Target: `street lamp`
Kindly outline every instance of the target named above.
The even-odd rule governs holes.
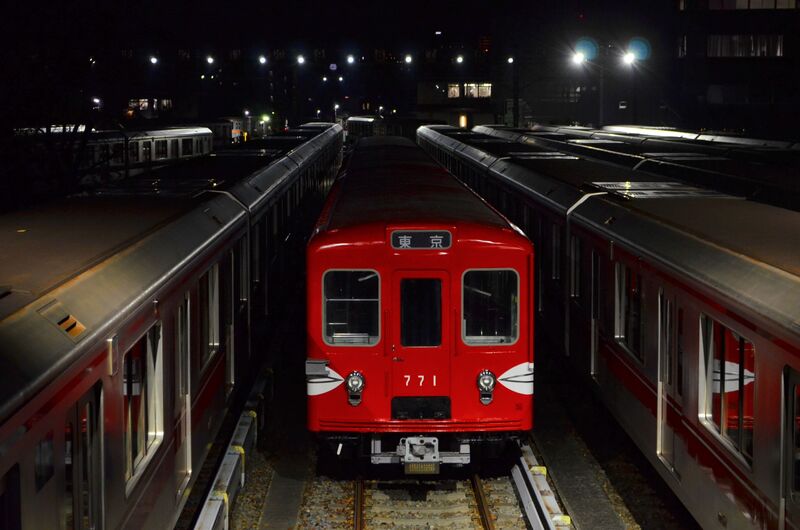
[[[510,56],[507,59],[507,63],[509,64],[513,64],[514,62],[514,57]]]
[[[348,54],[346,59],[348,64],[352,64],[355,62],[355,58],[352,54]]]
[[[267,60],[266,56],[262,55],[261,54],[258,58],[258,62],[262,65],[266,64]]]
[[[612,69],[610,53],[612,48],[623,64],[630,68],[632,78],[633,122],[636,123],[636,83],[635,74],[637,62],[648,58],[650,51],[649,41],[641,37],[632,38],[625,50],[609,43],[600,47],[595,40],[587,37],[581,37],[574,47],[575,51],[571,58],[572,63],[577,66],[585,65],[590,66],[598,71],[599,75],[598,106],[598,126],[602,127],[604,123],[604,109],[605,103],[604,90],[606,70]]]
[[[152,65],[156,65],[158,62],[158,58],[155,56],[150,56],[149,61]]]
[[[246,117],[250,115],[250,114],[249,110],[246,109],[242,112],[244,112],[244,116],[246,116]]]
[[[323,76],[322,79],[323,82],[327,82],[328,78],[327,80],[327,76]]]
[[[209,56],[206,57],[206,61],[208,65],[214,64],[215,60],[214,57],[209,55]]]
[[[339,82],[343,82],[343,78],[344,80],[343,76],[339,76],[338,79]]]
[[[411,64],[413,60],[412,56],[410,54],[406,54],[404,58],[405,63],[407,64]]]
[[[303,55],[298,55],[296,61],[297,59],[297,63],[301,65],[305,63],[305,59]]]
[[[321,111],[321,109],[316,109],[316,115],[318,119],[319,119]]]
[[[460,64],[463,63],[464,59],[464,58],[462,55],[458,55],[455,60],[456,62]]]
[[[629,51],[624,54],[622,59],[625,64],[628,65],[633,65],[636,60],[636,55],[632,52]]]

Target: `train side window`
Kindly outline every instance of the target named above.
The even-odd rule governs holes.
[[[642,308],[643,288],[641,275],[631,270],[631,268],[621,263],[616,263],[615,322],[615,338],[632,354],[640,361],[644,362],[641,346],[642,322],[641,312]]]
[[[35,453],[34,464],[34,471],[36,491],[40,491],[54,474],[54,435],[53,431],[49,431],[41,441],[37,444]]]
[[[11,530],[18,530],[22,528],[21,509],[20,485],[19,464],[15,464],[0,480],[0,528]]]
[[[684,339],[683,341],[684,329],[683,325],[684,317],[684,309],[679,307],[677,313],[677,321],[676,350],[677,357],[676,362],[677,366],[676,383],[676,389],[678,396],[683,396],[683,373],[684,351]]]
[[[200,278],[199,289],[199,299],[201,334],[201,354],[200,365],[203,369],[220,348],[220,308],[219,285],[219,264],[215,264]]]
[[[239,277],[238,281],[239,289],[239,300],[240,304],[247,304],[249,297],[247,249],[248,250],[246,239],[242,238],[239,242],[237,256],[238,269],[237,273]]]
[[[570,296],[573,298],[580,298],[581,294],[581,250],[581,240],[576,236],[571,234],[570,239]]]
[[[252,271],[251,279],[255,285],[260,281],[261,259],[260,245],[261,237],[261,228],[262,222],[258,221],[254,226],[251,233],[251,240],[250,238],[251,249]]]
[[[102,455],[103,444],[102,421],[102,385],[99,381],[71,407],[67,414],[65,425],[64,469],[65,474],[63,506],[64,527],[68,530],[88,530],[102,527],[103,497],[102,468],[103,464]]]
[[[156,323],[125,355],[123,362],[124,369],[123,388],[123,413],[125,453],[125,477],[132,488],[132,479],[139,477],[163,439],[163,365],[161,325]]]
[[[401,280],[400,285],[401,310],[400,323],[401,344],[405,347],[436,346],[441,344],[442,305],[441,300],[441,279],[406,278]]]
[[[561,271],[561,231],[560,226],[556,223],[552,223],[552,265],[552,280],[559,280]]]
[[[178,308],[175,317],[174,335],[175,333],[176,372],[175,400],[179,410],[183,407],[184,401],[184,396],[189,393],[189,382],[190,342],[190,298],[187,292]]]
[[[752,464],[753,446],[753,419],[756,371],[754,346],[751,342],[708,316],[701,314],[701,329],[705,377],[701,378],[701,416],[706,426],[715,432],[746,460],[748,464]]]
[[[152,143],[149,141],[143,141],[142,144],[142,160],[145,162],[149,162],[152,158]]]
[[[98,162],[102,164],[108,164],[110,159],[109,149],[110,149],[109,144],[101,144],[99,147],[99,152],[100,154]]]
[[[792,496],[796,501],[800,493],[800,384],[797,384],[798,376],[796,372],[792,372],[791,378],[795,382],[791,386],[792,411],[789,419],[792,423],[791,428],[787,431],[791,433],[792,441],[789,447],[790,452],[791,472],[792,477],[791,482]]]
[[[133,163],[139,162],[139,142],[129,141],[128,148],[128,162]]]
[[[367,346],[376,344],[379,339],[380,299],[380,278],[375,270],[332,270],[324,272],[323,279],[323,338],[326,344],[333,345]]]
[[[117,164],[122,164],[124,161],[124,152],[122,143],[114,143],[111,147],[111,153],[112,163]]]
[[[171,149],[171,153],[170,158],[178,158],[180,157],[179,148],[179,141],[176,139],[172,139],[171,141],[170,139]]]
[[[185,138],[181,140],[181,156],[189,156],[193,154],[193,143],[191,138]]]
[[[517,340],[519,329],[519,286],[518,273],[513,270],[472,270],[464,273],[463,279],[462,310],[463,319],[462,336],[464,343],[471,345],[494,344],[511,344]]]

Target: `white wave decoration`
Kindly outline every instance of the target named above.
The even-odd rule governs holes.
[[[740,381],[739,364],[731,361],[725,361],[724,381],[724,387],[725,393],[734,392],[738,392]],[[720,363],[718,359],[714,360],[713,380],[712,387],[715,394],[720,392]],[[743,381],[745,386],[754,383],[755,375],[752,371],[745,369],[743,375]]]
[[[533,395],[534,391],[534,363],[524,362],[511,368],[499,376],[498,380],[503,386],[516,393],[527,395]]]
[[[330,367],[326,367],[327,372],[327,376],[317,376],[307,379],[307,395],[312,396],[322,395],[333,390],[339,386],[344,382],[344,378]]]

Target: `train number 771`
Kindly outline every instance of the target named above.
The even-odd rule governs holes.
[[[417,386],[421,387],[424,386],[425,380],[425,375],[417,375],[416,378]],[[405,387],[411,386],[412,380],[414,376],[407,374],[403,376],[405,383]],[[432,386],[437,387],[437,376],[433,374],[432,379]]]

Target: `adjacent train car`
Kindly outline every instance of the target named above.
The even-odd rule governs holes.
[[[506,140],[535,145],[633,169],[639,172],[687,182],[781,207],[796,210],[800,208],[800,185],[796,177],[800,167],[800,150],[790,143],[717,136],[695,135],[690,138],[683,137],[643,136],[648,129],[622,127],[600,130],[581,127],[536,126],[533,130],[513,129],[502,126],[475,126],[475,132]],[[640,131],[643,135],[633,135],[630,130]]]
[[[322,200],[341,160],[342,128],[329,125],[300,133],[278,153],[252,153],[207,159],[206,163],[116,183],[94,193],[54,200],[29,210],[0,215],[0,498],[0,525],[5,529],[38,528],[164,528],[176,522],[228,407],[260,359],[251,346],[251,336],[264,328],[264,314],[274,310],[267,295],[283,285],[274,265],[281,246],[299,238],[296,222],[309,201]]]
[[[368,458],[372,464],[402,464],[407,473],[437,473],[442,465],[466,465],[479,453],[489,456],[503,450],[510,439],[533,426],[532,246],[520,231],[405,138],[362,138],[333,189],[309,243],[307,253],[308,358],[306,368],[308,398],[308,425],[337,455]]]
[[[126,170],[136,172],[152,167],[203,156],[212,152],[212,131],[206,127],[184,127],[155,130],[129,131],[101,131],[91,134],[87,142],[82,160],[82,167],[89,172],[116,171]]]
[[[558,151],[516,152],[520,144],[446,127],[424,127],[419,130],[419,144],[526,230],[538,250],[537,296],[536,327],[549,336],[551,346],[563,351],[579,372],[599,393],[615,417],[700,524],[706,528],[798,528],[800,524],[800,452],[800,288],[800,214],[665,179],[648,180],[642,173],[590,161]]]

